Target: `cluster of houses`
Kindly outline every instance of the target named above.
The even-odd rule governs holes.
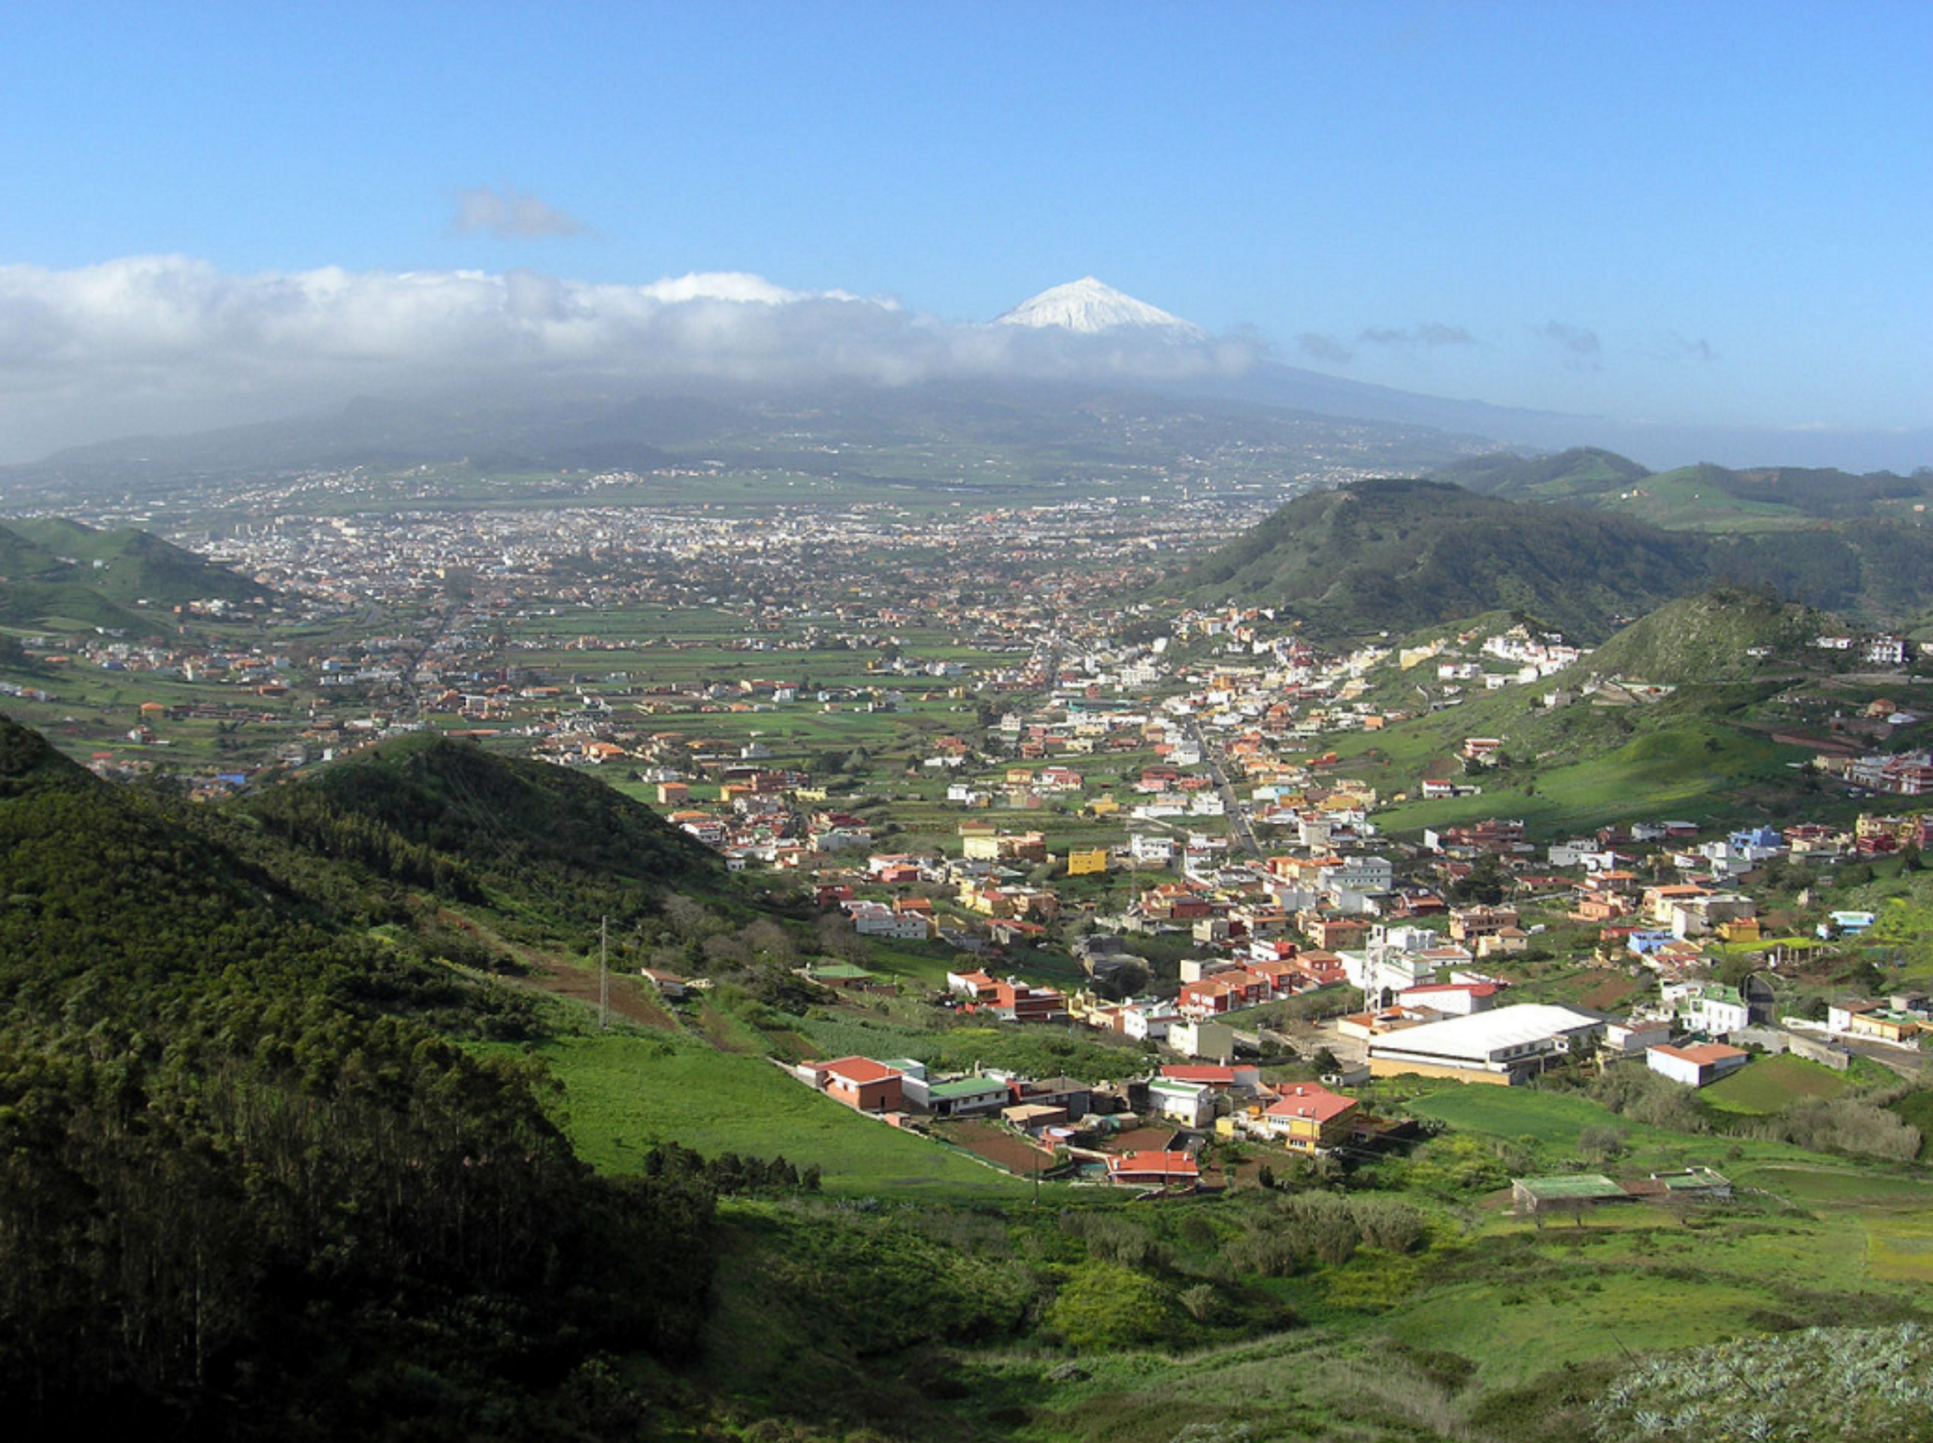
[[[896,1126],[916,1128],[939,1122],[979,1118],[998,1121],[1038,1150],[1025,1156],[1038,1167],[1130,1187],[1194,1187],[1201,1179],[1199,1151],[1210,1134],[1277,1145],[1291,1155],[1314,1156],[1367,1141],[1389,1125],[1363,1116],[1357,1100],[1313,1082],[1264,1083],[1256,1065],[1172,1063],[1126,1082],[1090,1084],[1067,1078],[1034,1079],[994,1068],[941,1078],[917,1060],[846,1057],[791,1066],[791,1075],[837,1102]]]

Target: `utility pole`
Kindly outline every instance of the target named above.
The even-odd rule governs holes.
[[[609,1003],[608,948],[608,915],[600,919],[600,1030],[608,1030]]]

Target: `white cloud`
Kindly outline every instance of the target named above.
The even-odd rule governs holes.
[[[1003,326],[950,324],[884,300],[835,291],[797,291],[745,273],[697,273],[642,285],[592,284],[531,272],[354,272],[336,268],[237,277],[185,256],[146,256],[70,270],[0,265],[0,459],[23,460],[59,446],[152,430],[182,431],[311,409],[360,393],[577,375],[663,385],[694,376],[778,382],[837,379],[899,385],[937,376],[1028,376],[1124,380],[1240,371],[1256,358],[1253,342],[1227,339],[1186,346]]]

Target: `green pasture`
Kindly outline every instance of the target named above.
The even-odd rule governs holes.
[[[1643,733],[1615,749],[1588,760],[1546,769],[1512,768],[1473,779],[1484,788],[1480,796],[1403,803],[1378,814],[1378,823],[1391,832],[1454,825],[1493,816],[1521,817],[1533,830],[1546,834],[1591,827],[1630,817],[1633,797],[1642,797],[1647,815],[1683,817],[1700,823],[1727,820],[1738,814],[1742,795],[1757,789],[1789,788],[1792,776],[1785,763],[1806,756],[1805,752],[1714,724],[1700,723],[1681,728]]]
[[[1864,1221],[1868,1244],[1866,1256],[1867,1270],[1878,1281],[1925,1286],[1933,1283],[1933,1213],[1915,1210],[1866,1215]]]
[[[1606,500],[1602,509],[1633,515],[1665,529],[1724,531],[1778,530],[1806,525],[1809,518],[1798,507],[1731,495],[1708,482],[1701,482],[1693,470],[1650,476],[1626,496]]]
[[[1770,1114],[1803,1097],[1835,1098],[1845,1091],[1850,1084],[1846,1074],[1792,1054],[1761,1057],[1702,1090],[1701,1097],[1711,1106],[1722,1111],[1752,1114]]]
[[[695,1039],[615,1030],[606,1034],[564,1034],[536,1048],[563,1087],[565,1125],[580,1156],[603,1172],[637,1172],[655,1144],[674,1141],[710,1156],[732,1152],[820,1166],[827,1192],[989,1201],[1021,1196],[1023,1184],[932,1143],[867,1118],[815,1092],[755,1054],[725,1051]]]
[[[1896,1175],[1877,1165],[1870,1167],[1823,1157],[1792,1145],[1718,1133],[1696,1135],[1634,1122],[1585,1097],[1530,1088],[1455,1083],[1446,1090],[1422,1090],[1403,1104],[1412,1114],[1440,1119],[1459,1131],[1485,1134],[1527,1147],[1539,1168],[1554,1168],[1574,1161],[1583,1128],[1611,1129],[1622,1137],[1626,1151],[1618,1166],[1629,1172],[1705,1164],[1738,1182],[1764,1186],[1803,1207],[1842,1186],[1855,1199],[1915,1196],[1933,1207],[1933,1182]],[[1770,1169],[1771,1182],[1754,1183],[1754,1169]]]

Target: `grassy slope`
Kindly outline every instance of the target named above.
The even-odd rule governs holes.
[[[1723,588],[1666,604],[1615,635],[1594,653],[1588,664],[1592,671],[1655,683],[1708,685],[1742,680],[1768,668],[1788,673],[1825,621],[1807,608],[1782,603],[1737,588]],[[1771,648],[1773,656],[1759,659],[1748,654],[1753,648]]]
[[[720,1050],[694,1038],[617,1032],[563,1034],[537,1048],[563,1085],[568,1132],[580,1155],[604,1172],[637,1172],[653,1144],[673,1140],[711,1156],[728,1151],[819,1166],[828,1192],[969,1201],[1019,1198],[1029,1190],[1022,1183],[933,1143],[865,1118],[794,1081],[760,1056]]]
[[[1627,1173],[1702,1163],[1717,1166],[1766,1211],[1761,1217],[1710,1214],[1693,1233],[1658,1209],[1637,1206],[1590,1213],[1579,1229],[1568,1218],[1538,1234],[1532,1224],[1501,1220],[1486,1227],[1484,1243],[1498,1263],[1483,1276],[1426,1294],[1391,1318],[1388,1330],[1413,1344],[1459,1350],[1480,1363],[1479,1381],[1494,1388],[1522,1381],[1549,1368],[1634,1350],[1683,1346],[1764,1326],[1764,1318],[1818,1308],[1825,1297],[1912,1284],[1920,1252],[1914,1228],[1933,1198],[1926,1176],[1826,1159],[1783,1144],[1686,1135],[1629,1123],[1586,1099],[1513,1089],[1473,1087],[1430,1094],[1411,1105],[1417,1112],[1527,1147],[1541,1170],[1576,1170],[1575,1143],[1583,1127],[1615,1127],[1631,1150],[1611,1171]]]
[[[1760,1058],[1703,1090],[1701,1096],[1709,1105],[1723,1111],[1754,1114],[1773,1114],[1800,1097],[1836,1097],[1849,1086],[1846,1076],[1820,1064],[1789,1054]]]
[[[9,522],[10,529],[53,554],[84,562],[76,579],[114,601],[126,604],[142,597],[158,605],[214,598],[238,601],[263,594],[265,589],[239,574],[206,561],[194,553],[139,529],[100,530],[61,518],[42,518]]]
[[[1335,748],[1387,792],[1399,791],[1427,775],[1451,775],[1456,751],[1465,735],[1501,735],[1510,755],[1536,764],[1486,772],[1468,779],[1483,788],[1482,795],[1399,804],[1378,813],[1377,821],[1387,832],[1454,824],[1491,816],[1519,816],[1542,832],[1588,827],[1630,817],[1633,797],[1643,797],[1647,815],[1685,815],[1694,820],[1736,813],[1742,788],[1782,789],[1792,784],[1785,763],[1810,755],[1710,719],[1697,697],[1684,696],[1656,706],[1613,711],[1579,703],[1555,713],[1531,710],[1528,697],[1499,693],[1448,712],[1437,713],[1380,733],[1354,734]]]
[[[1537,500],[1598,499],[1643,481],[1650,473],[1641,465],[1615,453],[1583,446],[1550,456],[1526,458],[1504,453],[1468,458],[1437,471],[1436,477],[1484,494]]]

